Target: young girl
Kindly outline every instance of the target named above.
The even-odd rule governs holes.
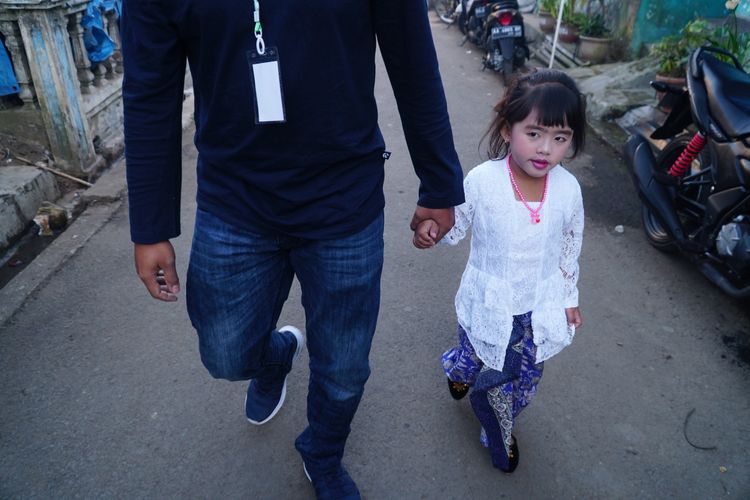
[[[542,374],[543,362],[569,344],[582,321],[578,306],[577,279],[584,218],[580,187],[574,176],[558,163],[571,152],[574,157],[583,147],[585,128],[585,100],[572,79],[561,71],[548,69],[537,69],[516,77],[495,109],[497,114],[488,131],[490,160],[472,169],[464,180],[466,202],[456,209],[456,224],[440,242],[455,246],[472,226],[471,251],[455,300],[458,323],[458,344],[443,354],[442,362],[452,397],[459,400],[471,390],[471,405],[482,426],[480,441],[489,449],[494,466],[506,472],[514,471],[519,460],[518,443],[511,432],[515,418],[533,397]],[[437,224],[429,220],[420,224],[415,232],[414,245],[421,249],[433,246]]]

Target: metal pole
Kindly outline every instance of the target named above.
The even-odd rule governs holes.
[[[553,67],[554,58],[558,39],[558,35],[561,24],[564,8],[566,0],[561,0],[557,19],[556,26],[553,39],[553,44],[551,52],[550,59],[548,67],[551,68]]]

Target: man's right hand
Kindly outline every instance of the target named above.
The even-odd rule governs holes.
[[[152,244],[135,244],[134,249],[135,265],[138,276],[143,282],[151,296],[156,299],[168,302],[175,302],[180,289],[179,280],[176,272],[174,248],[169,241]]]

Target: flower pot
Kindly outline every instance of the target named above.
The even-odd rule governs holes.
[[[552,14],[545,12],[539,12],[539,26],[540,30],[544,33],[550,34],[554,32],[555,28],[556,21]]]
[[[579,37],[579,31],[577,27],[566,22],[562,22],[558,33],[558,37],[559,41],[566,43],[573,43],[577,41]]]
[[[580,56],[585,60],[595,64],[601,63],[605,61],[609,52],[610,45],[612,41],[612,38],[598,38],[579,35],[580,51]]]

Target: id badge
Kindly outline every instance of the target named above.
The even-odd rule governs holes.
[[[255,124],[280,123],[286,122],[280,74],[278,50],[274,47],[266,47],[265,54],[261,55],[254,51],[248,51],[247,56],[249,64],[254,95]]]

